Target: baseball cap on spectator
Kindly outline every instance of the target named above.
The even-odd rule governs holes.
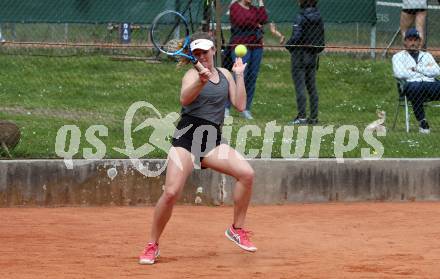
[[[420,39],[420,35],[417,29],[415,28],[412,28],[408,29],[405,33],[405,40],[409,38],[413,38]]]

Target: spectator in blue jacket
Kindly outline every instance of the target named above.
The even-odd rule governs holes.
[[[299,125],[310,124],[318,124],[318,103],[319,99],[316,84],[316,73],[318,66],[318,55],[324,48],[325,43],[324,38],[324,24],[317,6],[317,0],[297,0],[301,9],[293,25],[293,30],[291,38],[287,42],[286,47],[289,51],[291,55],[291,73],[296,92],[296,99],[298,112],[296,118],[289,123]],[[307,88],[310,104],[310,116],[308,119],[306,112],[307,98],[305,92]]]

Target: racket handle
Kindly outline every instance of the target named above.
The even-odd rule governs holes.
[[[197,60],[196,60],[192,62],[194,66],[197,70],[198,71],[200,72],[206,68]]]

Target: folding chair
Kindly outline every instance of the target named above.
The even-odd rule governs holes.
[[[397,79],[397,83],[398,101],[393,124],[392,129],[394,130],[396,125],[397,119],[399,113],[400,107],[404,107],[405,113],[405,121],[406,131],[408,134],[409,130],[409,106],[407,97],[404,93],[405,80]]]

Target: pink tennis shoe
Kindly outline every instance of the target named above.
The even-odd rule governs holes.
[[[252,252],[257,251],[257,247],[253,244],[249,238],[250,231],[247,231],[243,229],[237,229],[232,226],[225,231],[225,236],[241,248],[247,251]],[[160,253],[159,251],[159,247],[157,243],[148,243],[139,257],[139,264],[150,265],[154,264],[158,257]]]
[[[146,247],[144,249],[142,253],[139,257],[139,264],[151,265],[155,263],[156,260],[159,256],[159,247],[157,243],[148,243]]]
[[[252,232],[241,229],[234,229],[231,225],[225,232],[225,236],[230,240],[236,244],[241,248],[245,250],[250,252],[254,252],[257,251],[257,248],[250,240],[248,235]]]

